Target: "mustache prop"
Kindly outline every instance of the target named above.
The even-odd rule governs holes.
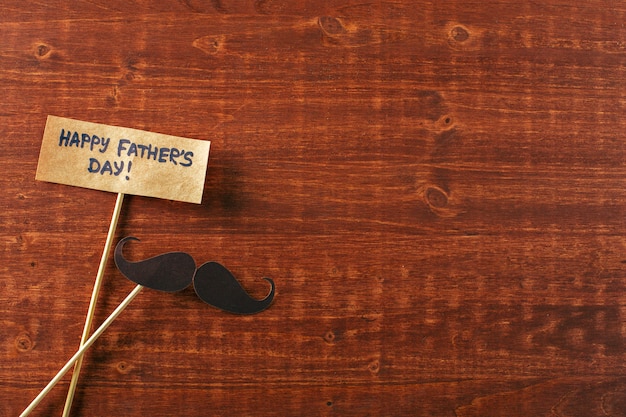
[[[27,417],[32,411],[73,366],[81,359],[83,354],[121,313],[139,293],[144,287],[167,292],[174,292],[182,290],[193,282],[195,291],[201,300],[215,307],[232,313],[243,314],[252,314],[257,313],[267,308],[273,300],[275,292],[274,282],[268,278],[263,278],[270,283],[271,288],[269,294],[263,299],[257,300],[249,296],[232,274],[225,267],[215,262],[207,262],[196,269],[195,261],[189,254],[182,252],[172,252],[159,255],[142,261],[132,262],[125,259],[122,254],[125,243],[131,240],[140,240],[134,237],[127,237],[120,240],[115,248],[114,257],[117,266],[121,273],[138,285],[118,306],[91,336],[81,344],[80,348],[22,413],[20,417]]]
[[[275,292],[275,286],[273,280],[265,278],[271,285],[269,294],[261,300],[256,300],[247,293],[228,269],[216,262],[206,262],[196,269],[195,262],[191,256],[184,252],[170,252],[140,261],[132,262],[123,257],[123,247],[130,240],[140,240],[129,235],[118,242],[114,252],[114,260],[119,271],[126,277],[137,284],[153,289],[166,292],[174,292],[183,290],[192,283],[195,291],[199,298],[206,303],[222,310],[237,314],[253,314],[265,310],[272,303]]]

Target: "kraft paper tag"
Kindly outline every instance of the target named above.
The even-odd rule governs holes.
[[[208,161],[210,142],[160,134],[134,129],[88,122],[48,115],[41,148],[36,176],[37,180],[45,181],[112,192],[153,197],[201,204]]]

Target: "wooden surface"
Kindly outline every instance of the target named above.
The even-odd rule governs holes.
[[[115,199],[114,194],[34,181],[45,118],[49,114],[213,141],[203,203],[198,205],[140,197],[127,197],[116,237],[135,235],[143,240],[128,246],[128,258],[139,259],[176,249],[189,252],[199,264],[213,259],[226,265],[257,298],[268,290],[264,275],[275,279],[278,294],[269,310],[252,317],[230,316],[200,302],[191,288],[175,295],[144,290],[86,356],[72,415],[77,416],[605,416],[626,416],[626,287],[624,130],[626,58],[626,5],[616,1],[504,1],[424,2],[171,0],[157,1],[94,0],[81,2],[5,0],[0,8],[0,170],[0,237],[3,245],[0,266],[0,416],[18,415],[76,350]],[[99,324],[134,287],[109,263],[95,321]],[[31,415],[60,416],[69,375]]]

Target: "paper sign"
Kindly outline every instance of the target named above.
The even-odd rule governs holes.
[[[139,195],[188,202],[201,203],[208,161],[210,142],[160,134],[134,129],[87,122],[54,116],[48,116],[41,148],[36,176],[38,180],[119,193]]]

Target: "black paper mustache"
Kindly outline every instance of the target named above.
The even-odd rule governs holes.
[[[275,292],[275,286],[273,280],[264,277],[271,285],[270,293],[263,299],[257,301],[247,293],[228,269],[216,262],[206,262],[196,269],[195,261],[190,255],[184,252],[172,252],[159,255],[145,260],[134,262],[126,260],[122,255],[124,244],[130,240],[140,240],[134,237],[130,236],[120,240],[115,248],[114,259],[117,267],[124,276],[137,284],[153,289],[166,292],[176,292],[184,289],[193,282],[194,290],[201,300],[217,308],[236,314],[254,314],[266,309],[272,302]]]

